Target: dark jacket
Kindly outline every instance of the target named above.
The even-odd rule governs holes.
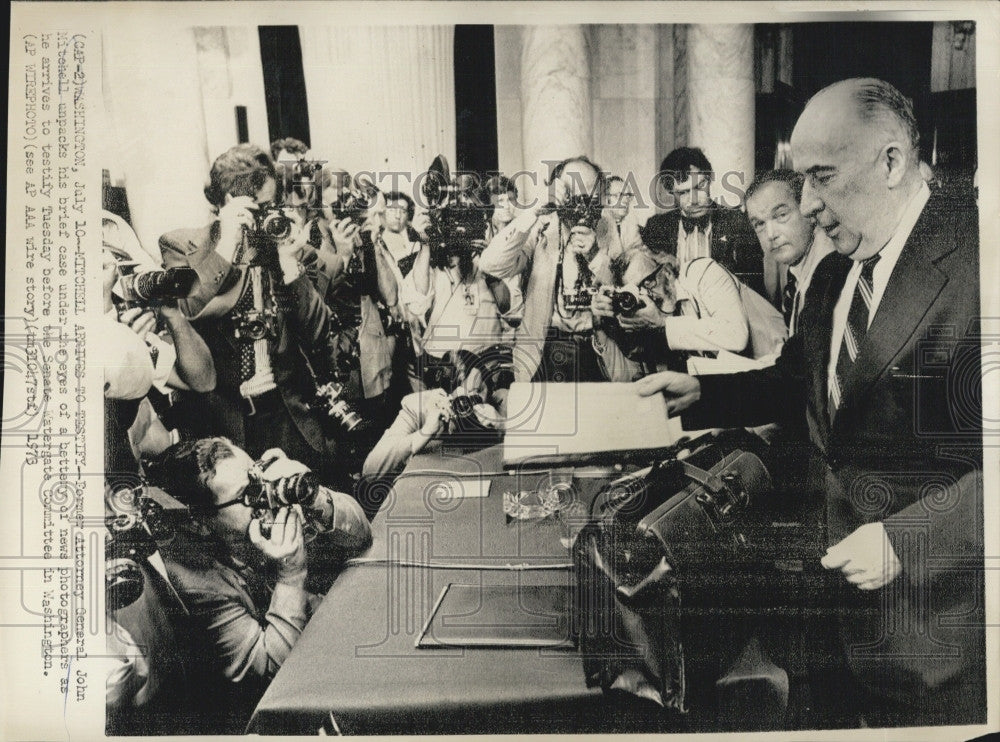
[[[710,212],[710,219],[712,226],[710,258],[721,264],[748,286],[763,296],[767,296],[764,286],[762,253],[757,239],[745,215],[740,210],[727,208],[714,204]],[[679,223],[681,218],[679,209],[652,216],[640,231],[643,243],[651,250],[676,256]]]
[[[229,313],[240,295],[244,279],[243,273],[215,252],[219,234],[218,221],[202,228],[178,230],[160,237],[161,253],[165,267],[186,266],[195,268],[200,276],[194,295],[179,303],[211,350],[218,377],[216,392],[209,399],[211,411],[225,431],[238,445],[242,445],[243,415],[239,391],[239,341],[234,334],[233,321]],[[318,422],[307,406],[315,391],[314,377],[322,381],[330,377],[337,354],[331,329],[332,314],[304,274],[287,286],[276,283],[275,290],[281,310],[277,322],[277,339],[269,343],[275,383],[288,412],[303,437],[316,452],[325,452],[329,444]]]
[[[921,214],[899,258],[843,391],[841,405],[831,426],[829,419],[827,378],[833,312],[853,261],[835,252],[818,265],[801,316],[800,330],[789,340],[773,368],[741,374],[701,378],[702,398],[683,415],[686,429],[773,422],[778,414],[806,414],[814,455],[810,465],[812,485],[825,496],[829,544],[837,543],[865,523],[881,521],[902,564],[902,575],[878,591],[861,591],[844,584],[841,630],[848,663],[860,681],[877,694],[911,703],[956,723],[976,722],[975,712],[984,713],[984,682],[981,389],[979,319],[978,220],[975,212],[945,209],[933,195]]]

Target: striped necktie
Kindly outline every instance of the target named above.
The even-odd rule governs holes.
[[[841,403],[844,384],[857,358],[860,346],[867,332],[873,296],[873,270],[880,256],[876,255],[862,261],[862,268],[852,300],[836,365],[835,375],[830,387],[829,411],[831,423]]]
[[[793,326],[793,317],[795,309],[797,286],[797,281],[795,275],[789,272],[787,277],[787,281],[782,294],[781,310],[785,321],[786,326],[790,331]]]

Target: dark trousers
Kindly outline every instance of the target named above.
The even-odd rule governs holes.
[[[567,333],[551,327],[542,350],[541,362],[532,380],[536,382],[598,382],[607,380],[599,363],[597,354],[593,347],[590,333]]]

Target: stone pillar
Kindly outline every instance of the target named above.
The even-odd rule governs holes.
[[[593,155],[592,108],[586,29],[580,25],[559,26],[526,26],[522,28],[521,67],[522,131],[523,165],[526,170],[537,173],[537,185],[532,185],[530,177],[520,177],[517,182],[523,199],[530,203],[533,198],[545,198],[545,181],[548,177],[549,166],[545,162],[582,154]]]
[[[732,191],[744,189],[754,177],[755,135],[754,60],[753,26],[749,24],[689,25],[687,36],[688,112],[689,130],[688,145],[702,147],[717,173],[712,196],[727,206],[738,206],[737,200]]]

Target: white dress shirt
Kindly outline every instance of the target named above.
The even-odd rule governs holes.
[[[685,232],[682,219],[678,221],[677,251],[676,255],[681,268],[692,260],[701,257],[711,257],[712,222],[708,220],[708,226],[704,229],[697,227],[690,233]]]
[[[793,335],[797,327],[797,321],[805,300],[806,294],[817,265],[830,253],[834,251],[834,247],[830,239],[824,231],[818,227],[814,229],[812,245],[799,263],[789,266],[788,272],[796,278],[795,294],[789,329],[789,336]]]
[[[892,236],[879,253],[880,257],[873,270],[873,295],[868,320],[869,328],[875,316],[894,268],[913,229],[930,196],[930,192],[926,183],[921,183],[920,187],[906,207]],[[828,388],[832,388],[835,379],[837,363],[851,305],[862,268],[862,261],[856,261],[849,272],[833,314],[830,361],[828,368]]]

